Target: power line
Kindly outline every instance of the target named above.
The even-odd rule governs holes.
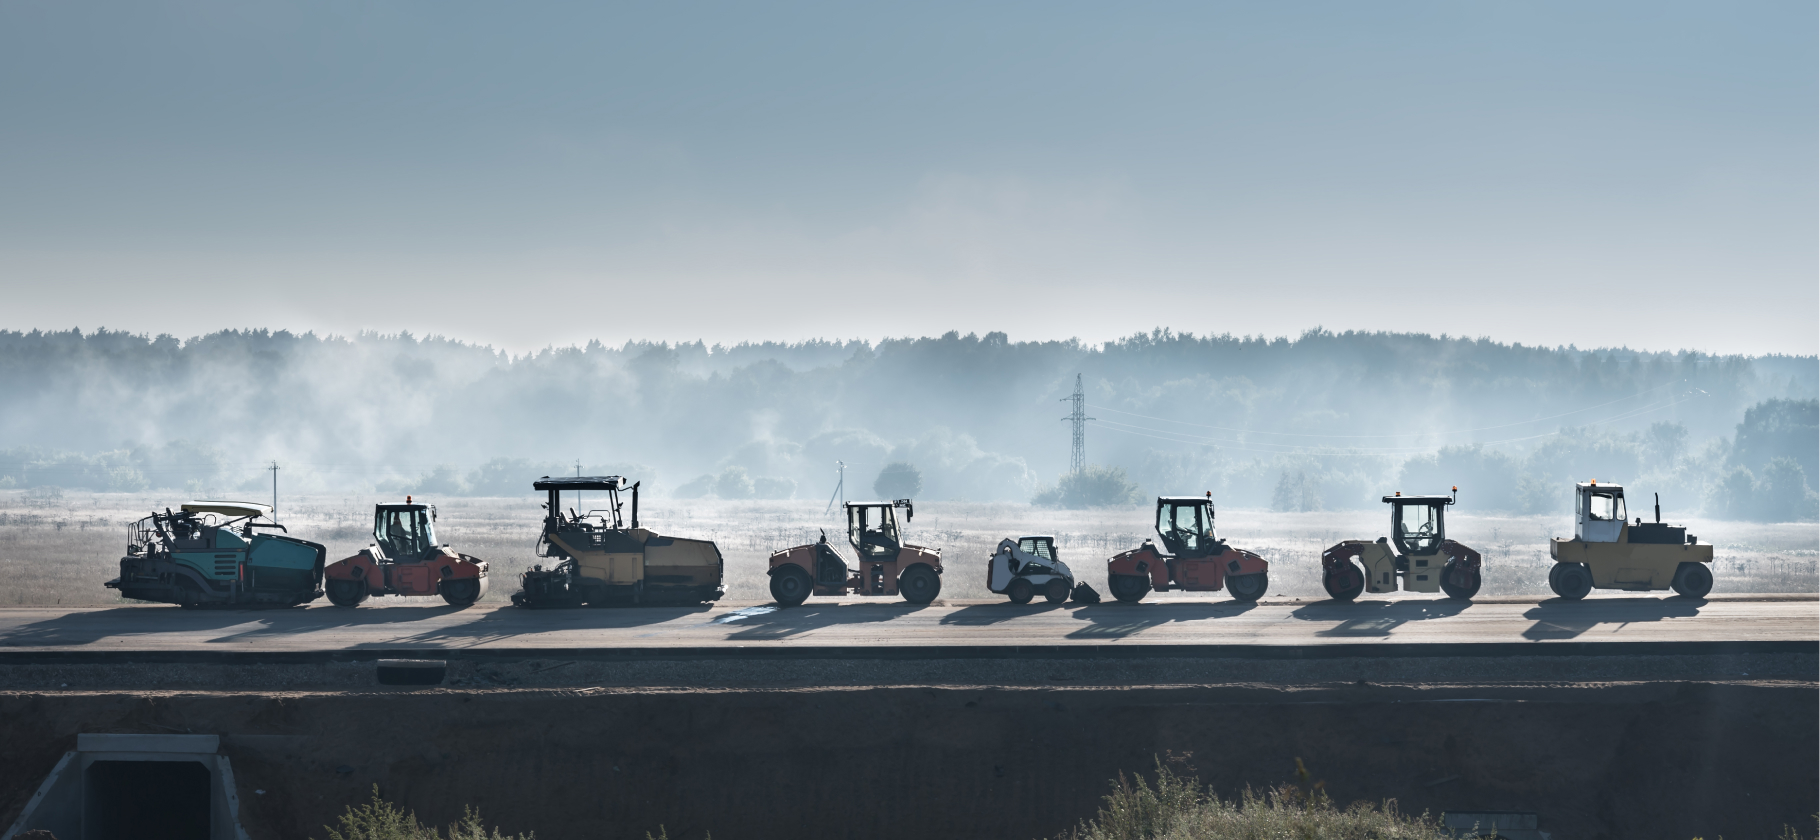
[[[1134,413],[1104,406],[1094,405],[1089,407],[1139,418],[1236,433],[1318,438],[1356,439],[1410,437],[1460,434],[1508,428],[1556,419],[1600,408],[1642,396],[1679,383],[1670,382],[1607,402],[1550,416],[1487,427],[1433,432],[1418,432],[1372,435],[1345,435],[1283,432],[1214,426]]]
[[[1098,426],[1114,432],[1180,444],[1197,445],[1214,445],[1234,450],[1276,455],[1295,454],[1322,449],[1346,454],[1405,454],[1431,451],[1432,447],[1365,447],[1337,445],[1324,447],[1304,445],[1237,441],[1150,428],[1128,424],[1111,424],[1107,421],[1096,421]],[[1594,421],[1586,425],[1602,425],[1642,415],[1681,404],[1690,400],[1682,399],[1626,411],[1603,420]],[[1555,436],[1559,432],[1548,432],[1538,434],[1498,440],[1474,442],[1474,445],[1487,446],[1528,441]],[[1254,446],[1280,447],[1277,449],[1261,449]]]

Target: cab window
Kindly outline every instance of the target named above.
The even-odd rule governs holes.
[[[1437,545],[1442,526],[1441,520],[1442,508],[1437,504],[1404,504],[1398,506],[1396,525],[1397,537],[1407,551],[1415,553],[1429,553]]]
[[[374,531],[375,540],[388,556],[400,557],[422,553],[435,545],[432,524],[426,510],[382,510],[377,513]]]
[[[1159,511],[1158,531],[1167,547],[1174,553],[1192,553],[1200,549],[1208,524],[1204,515],[1204,505],[1196,504],[1170,505],[1163,506]]]
[[[881,554],[897,550],[899,537],[894,517],[889,508],[854,507],[849,509],[850,521],[850,532],[862,548]]]
[[[1627,517],[1623,498],[1614,494],[1594,493],[1588,495],[1587,506],[1587,519],[1595,521],[1604,521],[1621,520]]]

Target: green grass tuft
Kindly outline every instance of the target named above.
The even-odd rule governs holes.
[[[1434,819],[1400,814],[1392,800],[1378,805],[1361,802],[1342,808],[1331,801],[1320,782],[1312,782],[1298,759],[1298,783],[1259,793],[1248,789],[1235,800],[1223,800],[1192,776],[1180,775],[1159,760],[1154,780],[1121,775],[1096,816],[1065,836],[1065,840],[1404,840],[1440,840],[1451,837]]]
[[[331,840],[445,840],[535,840],[535,834],[503,836],[496,827],[488,831],[482,823],[479,813],[471,808],[464,808],[464,818],[448,827],[446,835],[431,826],[422,825],[413,814],[383,799],[376,784],[370,802],[363,805],[351,805],[339,819],[341,830],[325,827]]]

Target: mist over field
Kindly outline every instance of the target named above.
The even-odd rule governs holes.
[[[1534,514],[1566,510],[1572,481],[1596,478],[1662,494],[1666,514],[1726,519],[1795,520],[1815,518],[1820,369],[1815,356],[1742,356],[1540,347],[1417,333],[1307,332],[1294,339],[1156,332],[1105,343],[1011,341],[1004,332],[917,338],[722,345],[597,341],[517,356],[449,338],[367,334],[341,338],[251,329],[183,339],[112,332],[0,332],[0,489],[181,490],[191,495],[266,497],[276,460],[281,492],[528,496],[533,477],[556,472],[621,473],[641,479],[652,497],[827,500],[843,461],[849,499],[913,490],[919,500],[1117,504],[1157,494],[1212,492],[1220,505],[1293,511],[1378,508],[1381,494],[1442,492],[1459,484],[1462,509]],[[1070,468],[1069,397],[1078,373],[1087,397],[1087,458],[1116,484],[1085,502],[1056,488]],[[889,464],[898,464],[898,486],[874,485]]]

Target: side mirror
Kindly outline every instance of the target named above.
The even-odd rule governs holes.
[[[437,518],[437,509],[435,505],[430,505],[430,513],[432,522],[435,522]]]

